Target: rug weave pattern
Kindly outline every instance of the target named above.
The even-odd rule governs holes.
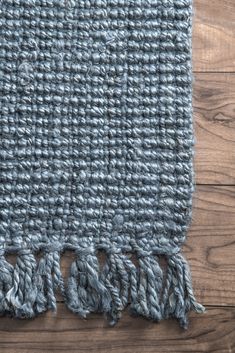
[[[177,317],[183,327],[187,325],[186,313],[192,308],[198,311],[203,310],[193,296],[187,263],[179,252],[184,241],[191,216],[193,181],[192,153],[193,143],[191,89],[191,27],[192,9],[190,0],[6,0],[1,2],[0,14],[2,31],[0,53],[0,223],[0,312],[19,317],[31,317],[48,309],[56,309],[56,290],[60,289],[69,308],[84,317],[91,312],[105,312],[111,323],[117,322],[124,307],[130,302],[131,311],[157,321],[163,318]],[[60,258],[64,250],[72,251],[75,257],[71,265],[69,277],[65,280],[60,268]],[[18,254],[14,266],[5,257],[7,253]],[[96,256],[100,252],[106,253],[103,265]],[[159,261],[163,257],[166,262],[165,271]],[[129,255],[135,253],[137,265]]]

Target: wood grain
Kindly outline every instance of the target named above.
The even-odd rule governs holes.
[[[187,241],[184,247],[184,252],[190,264],[191,268],[195,292],[198,300],[205,304],[226,306],[225,305],[235,306],[235,211],[235,186],[198,186],[194,200],[194,205],[193,220]]]
[[[235,0],[212,0],[208,1],[202,0],[194,0],[194,7],[195,11],[193,31],[193,68],[195,72],[235,72],[235,48],[234,44],[235,40]]]
[[[196,180],[198,184],[235,184],[235,74],[209,74],[202,73],[195,74],[194,81],[193,98],[194,116],[196,136],[195,166],[196,170]]]
[[[200,353],[205,352],[209,353],[212,352],[225,353],[234,352],[235,346],[235,308],[208,308],[206,313],[202,315],[194,314],[190,314],[191,324],[187,331],[182,330],[175,321],[171,320],[164,321],[158,324],[139,318],[134,319],[124,312],[122,320],[113,328],[109,327],[105,319],[96,315],[90,315],[88,319],[81,319],[67,310],[63,304],[59,304],[57,316],[49,312],[35,320],[18,321],[7,318],[0,320],[0,349],[1,353],[43,353],[47,352],[56,353],[60,352],[79,353],[162,353],[166,352],[171,353],[182,353],[191,352]]]

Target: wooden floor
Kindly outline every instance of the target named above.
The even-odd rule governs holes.
[[[94,315],[83,321],[72,314],[59,301],[57,315],[48,313],[32,321],[20,321],[4,318],[0,319],[0,353],[84,352],[111,353],[160,353],[207,352],[230,353],[235,352],[235,0],[194,0],[195,13],[193,42],[194,68],[194,105],[196,137],[197,141],[195,158],[197,187],[194,202],[193,224],[184,251],[187,258],[190,262],[196,296],[207,307],[207,312],[203,315],[190,314],[191,321],[188,331],[183,331],[173,320],[156,324],[140,318],[134,319],[125,314],[119,324],[114,328],[110,328],[101,316]]]

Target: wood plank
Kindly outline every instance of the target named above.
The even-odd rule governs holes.
[[[219,72],[235,72],[235,48],[234,44],[235,40],[235,0],[212,0],[208,1],[202,0],[194,0],[194,5],[193,38],[193,68],[195,72],[206,72],[210,71]]]
[[[186,331],[182,330],[175,321],[171,320],[163,321],[159,324],[151,322],[141,318],[134,319],[125,313],[120,321],[116,326],[111,328],[103,318],[97,315],[91,315],[85,320],[79,318],[67,310],[61,302],[58,306],[58,311],[56,316],[49,312],[35,320],[13,320],[9,318],[0,321],[0,349],[1,353],[14,353],[49,352],[53,353],[62,352],[79,353],[77,352],[116,353],[180,353],[193,352],[198,353],[205,352],[222,353],[235,352],[235,308],[208,308],[206,313],[201,315],[190,313],[190,328]]]
[[[196,173],[196,182],[199,184],[235,184],[235,74],[209,74],[201,73],[195,75],[194,80],[193,100],[196,141],[195,165]]]
[[[195,292],[198,300],[205,304],[212,305],[235,305],[235,214],[235,186],[198,186],[194,200],[194,205],[193,220],[187,241],[184,247],[184,252],[190,264],[191,268]]]

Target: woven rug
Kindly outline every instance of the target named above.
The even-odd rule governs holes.
[[[22,318],[30,318],[49,309],[56,310],[56,296],[60,291],[69,309],[83,317],[92,312],[103,312],[111,324],[117,323],[123,309],[128,306],[132,314],[140,315],[156,321],[171,317],[177,318],[182,327],[187,327],[187,312],[192,309],[202,313],[203,307],[195,301],[188,266],[180,251],[191,219],[193,183],[193,148],[191,50],[192,0],[2,0],[0,10],[1,27],[0,48],[0,289],[0,313]],[[71,259],[68,273],[62,272],[61,259],[65,250]]]

